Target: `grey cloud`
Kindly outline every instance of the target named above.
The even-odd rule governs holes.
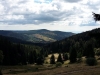
[[[80,0],[63,0],[66,2],[73,2],[71,3],[82,1]]]
[[[49,11],[47,12],[42,12],[39,14],[32,13],[28,14],[24,14],[25,21],[24,22],[27,24],[38,24],[47,23],[55,21],[59,21],[61,19],[60,16],[62,14],[59,14],[59,16],[54,14],[57,14]],[[24,21],[22,21],[22,22],[23,22]]]
[[[14,13],[16,14],[12,14],[18,16],[19,15],[23,15],[24,17],[24,19],[16,19],[18,20],[15,19],[11,20],[13,19],[9,20],[4,20],[4,22],[2,21],[4,23],[7,23],[11,25],[12,23],[12,25],[15,24],[24,24],[22,25],[27,24],[33,24],[40,25],[38,24],[48,23],[56,21],[59,21],[63,19],[63,18],[67,18],[71,16],[69,15],[75,14],[73,12],[67,11],[60,12],[59,10],[53,10],[55,11],[52,10],[44,12],[43,11],[39,14],[33,13],[28,13],[28,15],[26,11],[26,14],[19,14],[21,13],[18,14]]]
[[[52,10],[54,9],[50,10],[44,11],[39,12],[39,14],[34,13],[30,11],[27,10],[29,9],[24,10],[24,12],[19,12],[21,11],[15,12],[17,11],[12,12],[12,10],[19,9],[19,10],[22,9],[17,7],[17,6],[10,7],[8,3],[5,4],[5,2],[2,3],[6,5],[3,5],[7,7],[5,8],[7,8],[5,12],[8,13],[6,12],[11,12],[11,15],[17,15],[15,16],[22,15],[24,16],[24,19],[20,19],[20,18],[16,20],[17,19],[0,21],[3,23],[6,23],[14,25],[15,24],[24,24],[22,25],[27,24],[33,24],[40,25],[38,24],[48,23],[56,21],[59,21],[65,19],[63,20],[67,20],[71,21],[67,18],[72,18],[71,15],[76,15],[77,13],[80,14],[81,10],[77,9],[77,7],[72,7],[74,8],[68,11],[64,10],[66,11],[63,11],[59,10],[63,7],[59,4],[61,3],[56,3],[52,4],[52,6],[56,5],[57,6],[57,10]],[[81,0],[65,0],[63,1],[72,2],[77,2]],[[18,4],[26,2],[23,0],[20,1],[22,2],[18,2],[20,3]]]

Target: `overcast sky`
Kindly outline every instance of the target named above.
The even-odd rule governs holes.
[[[57,30],[71,32],[78,33],[82,32],[96,28],[100,27],[100,22],[95,22],[92,15],[92,12],[99,13],[100,13],[100,0],[0,0],[0,30],[29,30],[40,29]]]

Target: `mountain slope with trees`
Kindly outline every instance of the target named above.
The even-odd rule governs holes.
[[[50,44],[46,46],[48,48],[49,52],[57,53],[55,52],[59,53],[60,52],[71,52],[69,51],[73,48],[74,49],[79,53],[83,55],[90,55],[88,53],[92,54],[90,53],[93,51],[90,51],[94,48],[96,48],[100,47],[100,42],[99,44],[100,40],[99,37],[100,39],[100,28],[96,28],[98,29],[94,29],[90,31],[88,31],[74,35],[64,39]]]
[[[8,37],[0,36],[0,65],[26,65],[27,63],[32,64],[34,63],[41,64],[43,63],[46,52],[43,52],[43,51],[42,47],[37,46],[33,45],[29,45],[17,43],[13,43],[6,38]],[[39,61],[38,60],[39,57],[39,60],[43,60],[41,62]]]
[[[42,30],[36,30],[22,31],[6,31],[2,30],[0,31],[0,35],[11,37],[12,37],[23,40],[24,41],[26,41],[36,43],[46,43],[55,42],[55,41],[63,39],[70,36],[74,35],[74,33],[68,32],[55,31],[51,31],[44,29],[40,29]]]

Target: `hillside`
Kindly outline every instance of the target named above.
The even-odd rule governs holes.
[[[95,29],[81,33],[74,35],[64,39],[50,44],[46,46],[48,49],[52,50],[52,52],[67,52],[65,51],[69,52],[71,48],[71,47],[75,46],[74,47],[78,45],[80,50],[81,48],[84,52],[85,50],[85,45],[88,43],[92,44],[91,45],[91,47],[94,43],[95,47],[100,47],[100,42],[99,44],[100,40],[100,28],[96,28],[98,29]]]
[[[74,33],[68,32],[55,31],[51,31],[43,29],[39,30],[35,30],[23,31],[0,31],[0,35],[11,37],[17,38],[22,40],[31,42],[36,43],[46,43],[55,42],[55,41],[63,39],[72,35],[74,35]]]

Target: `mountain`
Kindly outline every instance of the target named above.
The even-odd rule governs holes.
[[[28,37],[24,35],[16,33],[17,32],[5,30],[0,30],[0,35],[10,37],[18,38],[19,39],[24,38],[22,40],[28,39]]]
[[[97,28],[95,29],[81,33],[74,35],[71,36],[67,38],[63,39],[59,41],[57,41],[53,43],[51,43],[45,47],[48,48],[50,50],[52,50],[52,52],[69,52],[72,47],[74,47],[78,46],[80,49],[79,50],[81,50],[85,51],[86,44],[87,46],[91,44],[92,45],[88,47],[92,47],[93,45],[94,49],[96,46],[96,48],[100,47],[100,28]],[[76,49],[78,50],[77,48]]]
[[[70,36],[74,35],[74,33],[68,32],[55,31],[51,31],[44,29],[40,29],[42,30],[36,30],[22,31],[5,31],[1,30],[0,33],[0,35],[11,37],[12,37],[25,41],[36,43],[46,43],[55,42],[55,41],[63,39]]]

